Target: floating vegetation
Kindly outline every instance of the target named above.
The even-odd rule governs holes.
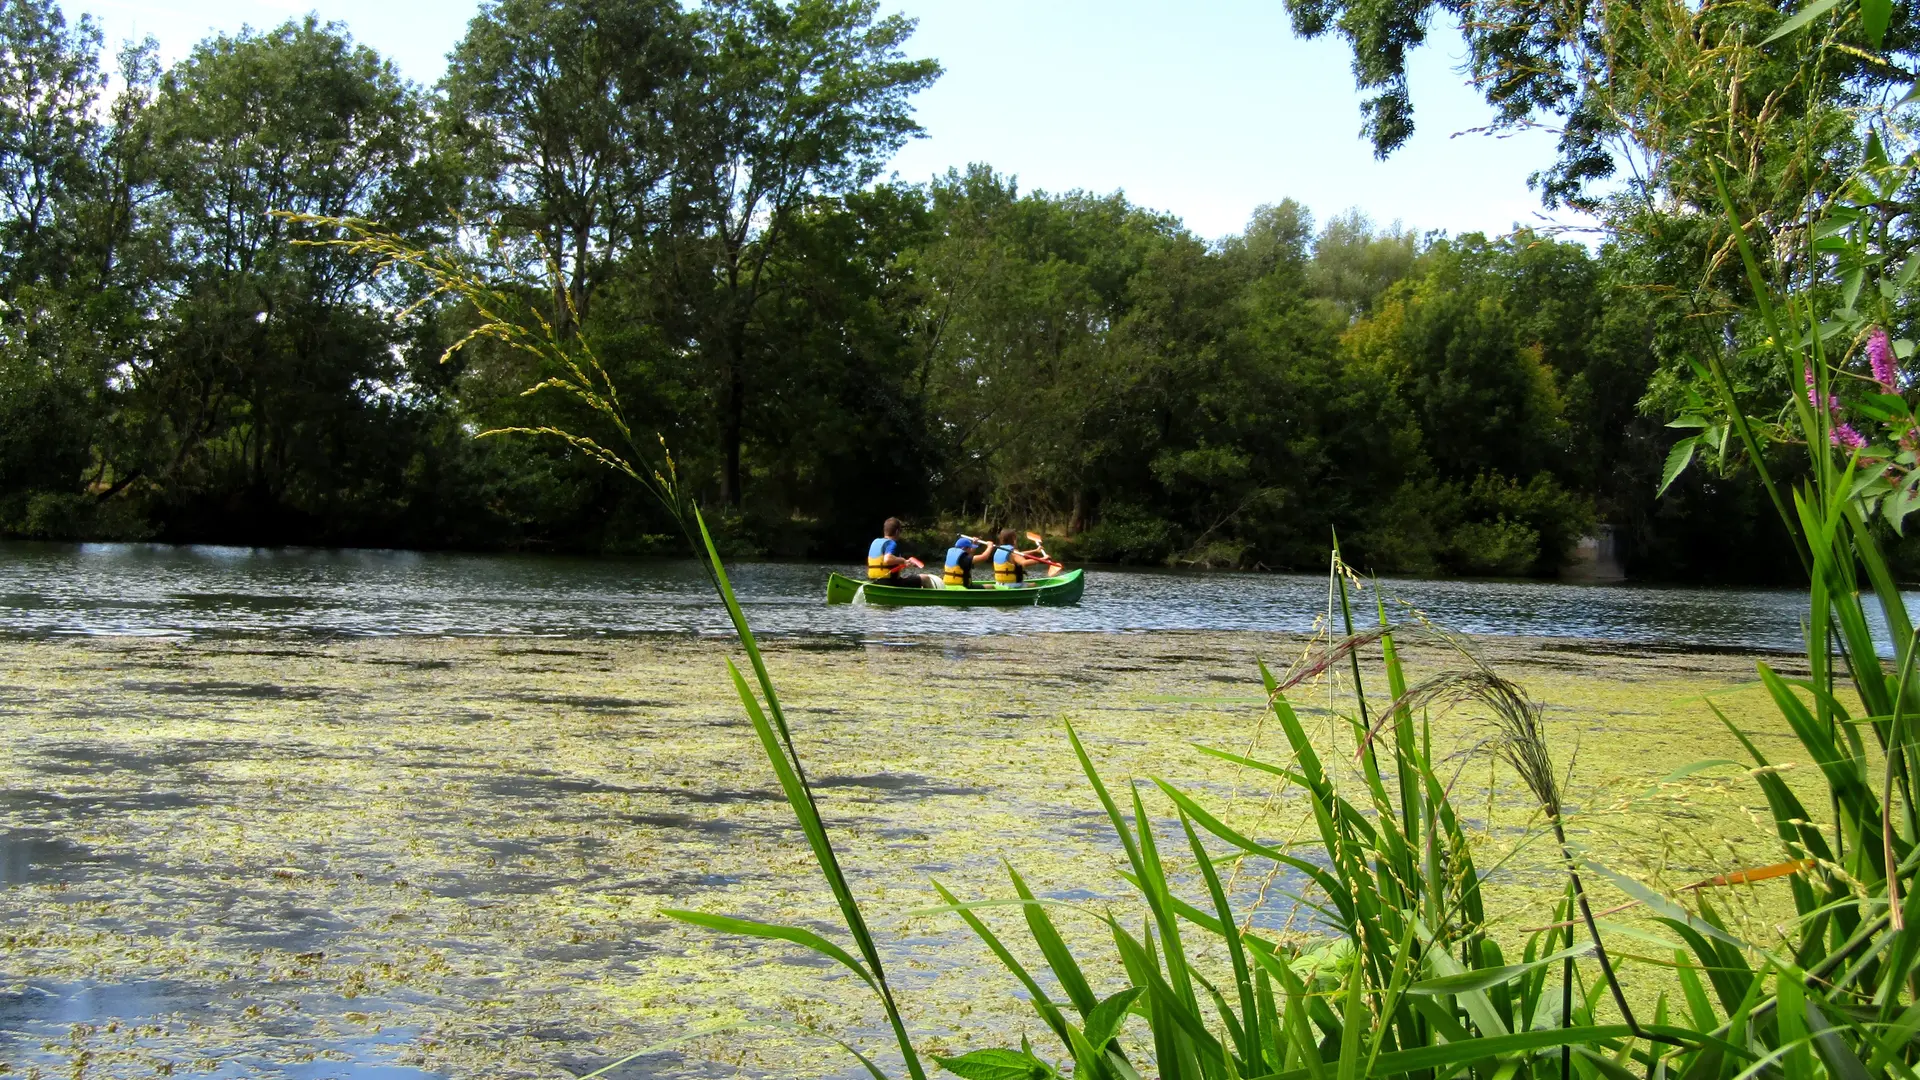
[[[773,921],[805,921],[833,910],[721,668],[731,643],[686,638],[567,642],[528,667],[524,642],[414,638],[260,644],[239,640],[18,640],[0,643],[0,680],[15,691],[0,711],[5,987],[1,1025],[0,1060],[15,1072],[70,1070],[84,1055],[89,1076],[152,1075],[158,1064],[297,1074],[339,1057],[451,1075],[540,1076],[597,1065],[708,1025],[742,1021],[775,1025],[694,1040],[636,1063],[641,1075],[845,1075],[849,1059],[816,1032],[854,1040],[880,1036],[862,986],[796,950],[725,939],[657,916],[662,907],[695,907]],[[1299,641],[1279,635],[1160,633],[912,643],[821,651],[799,641],[766,646],[826,818],[872,920],[908,1021],[931,1053],[1013,1043],[1037,1024],[992,957],[955,918],[903,915],[937,904],[929,877],[964,895],[998,894],[1008,858],[1038,895],[1093,904],[1125,894],[1117,847],[1063,736],[1070,719],[1106,777],[1165,775],[1252,837],[1303,836],[1305,806],[1189,744],[1278,752],[1283,739],[1267,726],[1253,661],[1297,653]],[[1578,753],[1566,795],[1574,839],[1646,880],[1677,886],[1723,868],[1771,863],[1777,844],[1754,825],[1747,777],[1652,782],[1695,759],[1742,756],[1699,695],[1757,731],[1778,728],[1747,657],[1611,649],[1573,666],[1537,642],[1485,639],[1481,652],[1545,701],[1554,745]],[[1489,867],[1537,823],[1524,791],[1506,786],[1466,824]],[[1528,849],[1499,872],[1549,884],[1537,900],[1489,913],[1496,936],[1552,921],[1549,853]],[[1313,933],[1266,881],[1233,881],[1236,901],[1272,934]],[[1727,890],[1736,903],[1765,918],[1764,892]],[[179,687],[275,687],[280,693],[181,693]],[[1791,763],[1795,745],[1783,734],[1759,745]],[[1447,658],[1406,648],[1414,673]]]

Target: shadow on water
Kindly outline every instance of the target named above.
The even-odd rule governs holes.
[[[324,689],[312,687],[292,687],[270,684],[208,681],[202,682],[155,682],[129,681],[121,684],[125,690],[152,694],[209,698],[312,700],[323,697],[328,693]]]
[[[203,805],[209,800],[187,792],[177,791],[140,791],[68,795],[32,790],[10,789],[0,791],[0,812],[16,813],[31,810],[56,813],[69,818],[85,818],[101,814],[179,809]]]
[[[73,841],[31,833],[0,834],[0,887],[33,882],[66,881],[92,869],[113,865],[126,865],[131,861],[102,856]]]
[[[286,1020],[245,1014],[247,994],[164,979],[119,984],[34,982],[0,992],[0,1049],[10,1066],[31,1072],[51,1070],[80,1072],[78,1053],[97,1056],[104,1050],[148,1063],[160,1074],[186,1066],[194,1075],[217,1080],[258,1077],[280,1080],[434,1080],[442,1075],[399,1064],[393,1060],[419,1032],[407,1027],[385,1028],[368,1034],[311,1038],[310,1016],[344,1015],[348,1002],[326,995],[304,995]],[[251,1044],[193,1050],[190,1056],[168,1051],[169,1032],[191,1026],[232,1024],[231,1016],[245,1016]],[[351,1003],[359,1015],[381,1008],[383,1003],[360,998]]]
[[[277,744],[269,748],[250,741],[181,739],[158,744],[151,750],[134,750],[92,743],[47,747],[37,751],[40,772],[75,775],[119,773],[144,777],[156,770],[184,769],[212,762],[242,761],[269,758],[277,761],[308,760],[321,756],[315,748],[293,744]]]
[[[566,694],[545,694],[526,692],[516,692],[498,695],[512,700],[533,704],[566,706],[592,712],[614,712],[672,707],[672,702],[660,700]]]
[[[906,796],[963,795],[987,794],[987,789],[975,787],[937,784],[929,777],[907,773],[878,773],[869,775],[820,777],[810,780],[815,789],[860,788]]]
[[[594,779],[541,773],[522,773],[508,776],[483,776],[474,778],[478,786],[500,798],[540,803],[549,803],[580,795],[653,795],[702,804],[728,804],[752,802],[784,802],[784,796],[772,789],[727,789],[681,788],[656,785],[622,786]]]

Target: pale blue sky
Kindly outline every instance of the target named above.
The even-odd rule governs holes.
[[[1418,129],[1409,145],[1382,164],[1358,135],[1360,119],[1344,46],[1335,38],[1308,42],[1293,37],[1280,0],[1208,0],[1183,4],[1137,0],[882,0],[921,20],[910,51],[939,59],[948,73],[916,102],[928,136],[901,150],[890,167],[913,182],[976,160],[1018,177],[1024,189],[1124,191],[1137,203],[1178,214],[1203,237],[1237,232],[1257,205],[1291,196],[1322,218],[1355,206],[1382,223],[1397,220],[1421,229],[1503,232],[1515,225],[1546,222],[1525,177],[1551,160],[1553,136],[1539,130],[1503,139],[1459,132],[1484,124],[1490,115],[1456,71],[1463,48],[1449,31],[1416,55],[1411,73]],[[89,11],[103,24],[109,44],[151,33],[171,62],[212,32],[271,26],[309,11],[346,24],[357,39],[390,56],[408,77],[429,84],[444,71],[444,58],[477,8],[471,0],[62,0],[69,15]],[[1552,220],[1572,226],[1584,220],[1562,212]]]

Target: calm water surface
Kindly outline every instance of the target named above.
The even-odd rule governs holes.
[[[725,632],[728,627],[696,562],[687,561],[131,544],[0,544],[0,633],[107,634],[242,633],[544,635]],[[823,604],[826,573],[841,566],[749,562],[732,568],[733,579],[756,629],[771,634],[828,634],[874,638],[923,633],[983,634],[1058,631],[1222,630],[1307,630],[1326,605],[1327,582],[1322,576],[1092,569],[1082,603],[1074,607],[1007,610],[894,609]],[[1680,646],[1798,649],[1806,599],[1795,590],[1689,589],[1528,582],[1391,579],[1380,583],[1387,598],[1414,605],[1448,628],[1473,633],[1579,637]]]

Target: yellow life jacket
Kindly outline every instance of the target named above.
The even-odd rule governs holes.
[[[897,540],[884,537],[874,540],[870,546],[867,562],[867,576],[870,581],[884,580],[895,575],[896,568],[888,567],[885,560],[886,556],[897,554]]]
[[[1023,580],[1022,567],[1013,559],[1014,549],[1011,545],[999,545],[994,549],[993,558],[994,581],[999,584],[1015,584]]]
[[[965,587],[969,582],[969,573],[971,566],[971,550],[969,546],[956,545],[947,551],[943,574],[943,583],[948,586]]]

